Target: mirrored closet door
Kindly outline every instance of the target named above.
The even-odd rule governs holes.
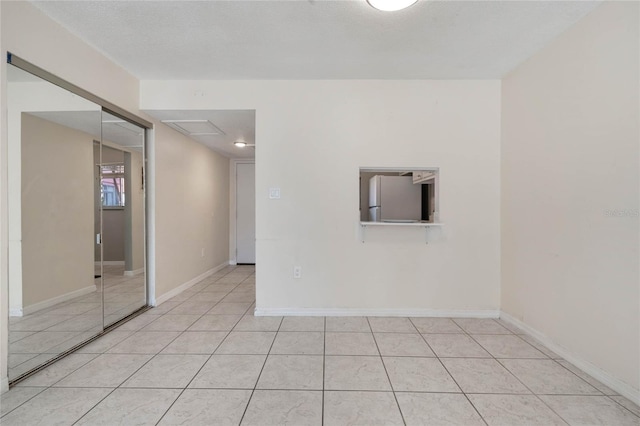
[[[7,67],[9,195],[9,380],[14,381],[103,332],[106,328],[146,306],[144,174],[144,129],[104,110],[102,106],[8,63]]]
[[[102,113],[102,128],[101,161],[96,171],[99,173],[101,195],[99,205],[102,215],[102,274],[104,290],[104,304],[105,326],[109,326],[146,305],[146,291],[144,271],[144,198],[143,165],[144,129],[106,112]]]

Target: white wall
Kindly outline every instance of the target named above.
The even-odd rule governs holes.
[[[292,312],[307,310],[347,309],[353,312],[388,313],[432,313],[436,310],[494,313],[499,308],[500,244],[500,83],[496,81],[205,81],[194,82],[141,81],[141,109],[256,109],[257,275],[257,309],[263,313]],[[440,167],[440,214],[445,226],[442,234],[425,245],[423,229],[371,229],[364,244],[359,239],[358,167]],[[282,199],[268,200],[268,187],[281,187]],[[292,280],[293,265],[302,265],[302,279]],[[203,97],[193,97],[194,92],[205,92]]]
[[[200,275],[222,264],[229,264],[229,159],[214,152],[204,146],[165,126],[157,126],[156,131],[156,224],[157,234],[156,257],[156,297],[162,300],[170,291]]]
[[[626,386],[628,396],[640,401],[640,333],[639,216],[639,57],[638,2],[604,4],[514,71],[502,83],[502,310],[544,335],[568,353],[620,381],[619,391]],[[620,216],[609,215],[614,210],[620,210]]]

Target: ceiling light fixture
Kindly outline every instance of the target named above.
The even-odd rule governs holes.
[[[404,9],[412,5],[418,1],[416,0],[367,0],[370,6],[376,9],[383,11],[396,11]]]
[[[250,146],[254,147],[256,145],[254,144],[249,144],[243,141],[237,141],[233,143],[235,144],[234,145],[239,148],[242,148]]]

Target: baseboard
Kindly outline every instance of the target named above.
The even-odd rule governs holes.
[[[95,267],[96,266],[100,266],[101,262],[103,266],[123,266],[125,265],[125,261],[123,260],[121,261],[112,261],[94,262]]]
[[[448,310],[426,309],[394,309],[356,308],[352,309],[342,308],[256,308],[254,312],[254,316],[376,316],[399,317],[447,317],[470,318],[499,318],[499,310]]]
[[[554,352],[578,368],[633,402],[640,405],[640,390],[636,389],[582,358],[556,343],[544,334],[501,310],[500,318],[506,322],[519,328],[534,338]]]
[[[228,262],[225,262],[203,273],[184,283],[164,294],[156,298],[155,306],[158,306],[175,296],[188,289],[197,283],[219,271],[223,269],[228,266]]]
[[[5,377],[0,380],[0,393],[3,393],[9,390],[8,377]]]
[[[9,316],[12,317],[21,317],[23,316],[23,312],[22,308],[11,308],[9,312]]]
[[[237,261],[234,259],[228,261],[229,265],[237,265]]]
[[[23,308],[23,315],[29,315],[44,309],[48,308],[57,304],[65,302],[73,299],[79,297],[92,293],[96,291],[96,285],[91,285],[86,287],[40,302]]]
[[[140,274],[144,272],[144,268],[140,268],[140,269],[128,271],[126,269],[124,272],[124,276],[135,276]]]

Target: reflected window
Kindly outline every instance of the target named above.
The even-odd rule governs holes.
[[[117,208],[121,208],[125,206],[125,189],[124,164],[120,163],[115,164],[101,165],[101,198],[103,207]]]

